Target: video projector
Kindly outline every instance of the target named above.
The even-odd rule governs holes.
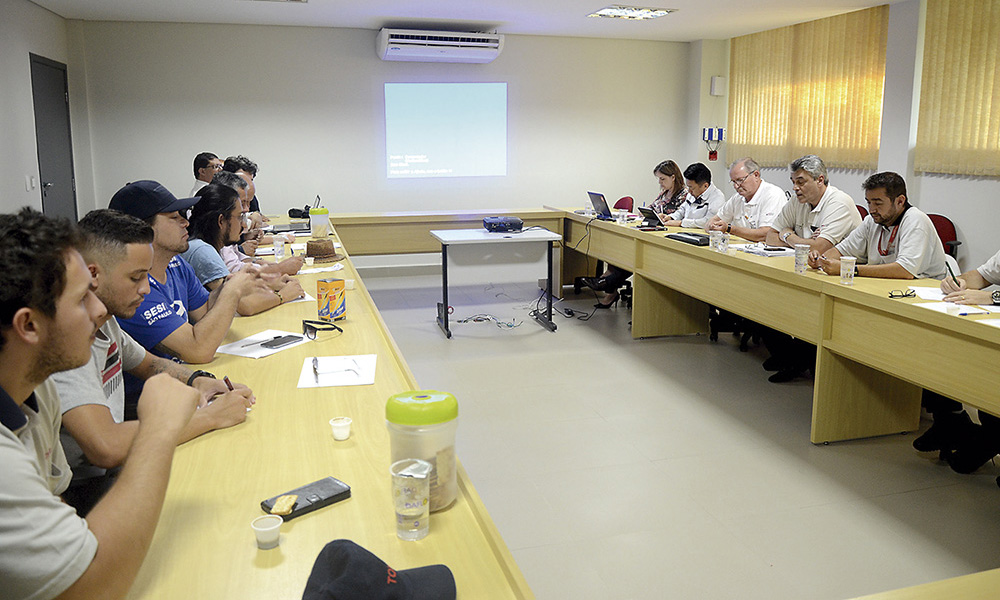
[[[521,232],[523,225],[523,221],[517,217],[495,216],[493,217],[485,217],[483,221],[484,228],[490,232]]]

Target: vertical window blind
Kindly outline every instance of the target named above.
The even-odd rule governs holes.
[[[727,159],[731,161],[743,156],[752,156],[764,166],[785,166],[799,156],[812,153],[820,156],[828,166],[850,169],[876,169],[878,162],[889,7],[884,5],[838,16],[735,38],[731,42],[729,122]]]
[[[914,153],[914,167],[916,171],[985,176],[1000,176],[1000,0],[928,0],[927,7],[917,137]]]

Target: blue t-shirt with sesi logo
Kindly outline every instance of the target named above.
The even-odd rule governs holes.
[[[178,256],[174,256],[166,268],[166,282],[162,284],[151,275],[149,276],[150,290],[131,319],[118,319],[122,329],[149,351],[159,356],[173,358],[168,354],[160,351],[155,347],[174,331],[188,322],[188,313],[201,307],[208,301],[209,294],[198,279],[192,267]]]

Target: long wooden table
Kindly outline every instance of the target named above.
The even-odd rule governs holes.
[[[668,239],[663,232],[645,232],[608,222],[594,221],[564,210],[564,255],[571,257],[574,251],[634,271],[633,337],[644,337],[705,332],[708,303],[818,345],[810,439],[819,443],[910,431],[918,428],[920,388],[931,389],[995,414],[1000,414],[1000,369],[1000,329],[972,322],[977,318],[949,316],[912,305],[919,299],[889,299],[888,292],[911,284],[937,286],[938,281],[908,281],[856,278],[854,286],[842,286],[838,279],[813,270],[804,274],[794,274],[792,257],[760,257],[732,249],[726,254]]]
[[[919,422],[919,388],[937,391],[999,416],[1000,369],[1000,329],[973,322],[982,317],[956,317],[913,306],[919,299],[888,299],[888,292],[912,284],[938,286],[936,281],[900,281],[856,278],[854,287],[840,286],[839,279],[812,271],[802,275],[794,274],[792,257],[764,258],[732,250],[724,255],[664,238],[664,233],[641,232],[611,223],[598,222],[559,208],[547,207],[548,215],[528,210],[497,211],[492,214],[528,216],[552,231],[563,233],[562,281],[588,272],[594,258],[634,271],[633,336],[640,337],[704,332],[707,328],[707,304],[716,305],[818,345],[811,438],[816,443],[916,430]],[[333,218],[353,229],[347,248],[358,247],[362,255],[436,251],[429,230],[475,226],[486,213],[470,218],[457,212],[350,215]],[[1000,568],[973,574],[868,596],[864,600],[925,600],[941,598],[994,598],[1000,583]]]
[[[439,563],[448,565],[454,574],[460,598],[525,598],[534,597],[461,465],[458,472],[459,494],[457,502],[445,511],[432,514],[428,538],[415,542],[397,540],[389,477],[390,451],[383,410],[389,395],[419,388],[349,259],[343,271],[299,276],[305,290],[315,297],[319,277],[354,279],[354,289],[347,292],[347,318],[340,323],[345,333],[319,332],[318,340],[257,360],[220,354],[205,369],[251,386],[258,401],[244,424],[210,433],[178,447],[164,507],[149,554],[128,597],[133,598],[188,598],[299,599],[317,554],[327,542],[344,537],[356,541],[398,570]],[[262,514],[259,501],[331,474],[352,486],[352,498],[283,524],[278,549],[257,550],[249,521]],[[372,386],[296,389],[299,373],[307,357],[374,353],[378,356],[376,382]],[[301,319],[317,317],[316,302],[290,303],[253,317],[235,319],[225,344],[271,328],[301,333]],[[328,422],[335,415],[354,419],[349,441],[334,442]]]

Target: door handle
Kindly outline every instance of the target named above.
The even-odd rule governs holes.
[[[42,185],[42,187],[46,189],[52,186],[54,184],[51,182],[44,182]]]

